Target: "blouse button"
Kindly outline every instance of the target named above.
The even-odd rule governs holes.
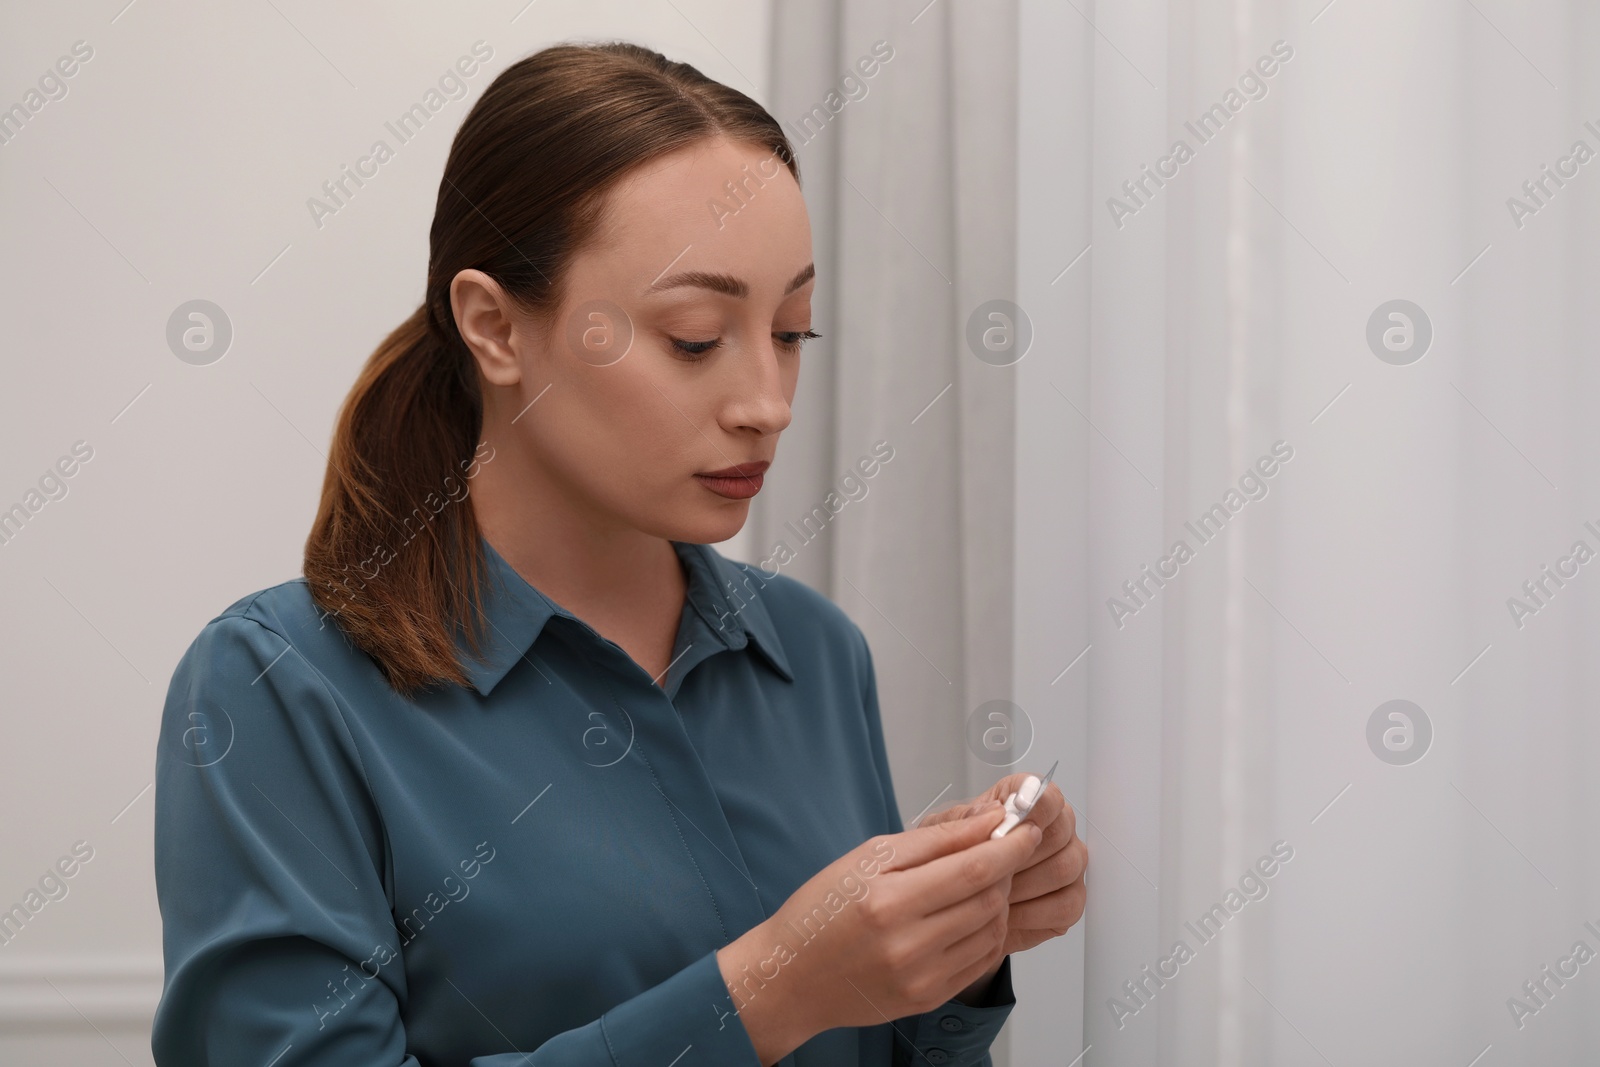
[[[952,1015],[946,1015],[940,1019],[940,1025],[942,1029],[948,1032],[955,1032],[960,1031],[963,1027],[963,1022],[959,1017]]]
[[[948,1053],[945,1050],[937,1048],[930,1048],[926,1050],[925,1055],[929,1063],[936,1065],[941,1065],[947,1063],[949,1059]]]

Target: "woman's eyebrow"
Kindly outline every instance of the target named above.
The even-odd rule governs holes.
[[[685,286],[699,287],[742,299],[749,295],[749,286],[743,280],[727,274],[699,271],[687,271],[672,275],[649,286],[646,291],[653,293]],[[788,296],[816,275],[813,262],[804,268],[788,283],[783,295]]]

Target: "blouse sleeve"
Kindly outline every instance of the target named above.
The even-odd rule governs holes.
[[[944,1067],[993,1067],[990,1049],[1016,1002],[1011,981],[1011,959],[1008,953],[993,978],[987,995],[982,1005],[968,1005],[953,998],[933,1010],[894,1020],[894,1058],[890,1067],[908,1067],[932,1064]],[[898,833],[904,830],[888,764],[872,655],[859,626],[856,631],[864,664],[865,684],[862,697],[873,755],[883,795],[888,832]]]
[[[178,663],[164,706],[156,761],[155,868],[166,970],[151,1037],[154,1062],[162,1067],[255,1064],[281,1067],[418,1067],[408,1050],[402,1015],[407,996],[405,972],[392,948],[399,940],[386,887],[388,844],[353,738],[323,677],[277,632],[244,616],[225,616],[208,623]],[[536,1048],[476,1056],[470,1067],[623,1067],[664,1062],[662,1052],[695,1049],[695,1062],[761,1067],[737,1013],[718,1018],[704,1007],[728,998],[713,951],[586,1024],[554,1035]]]

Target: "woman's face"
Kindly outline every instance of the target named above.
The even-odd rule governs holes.
[[[705,543],[722,542],[742,528],[761,474],[708,479],[708,474],[753,465],[758,470],[774,458],[778,435],[789,423],[800,363],[799,346],[811,325],[812,254],[808,215],[798,185],[783,164],[764,149],[717,138],[645,164],[611,191],[598,237],[572,262],[563,302],[547,334],[518,318],[506,343],[516,356],[499,367],[478,359],[492,386],[486,395],[485,434],[500,433],[592,524],[629,526],[661,537]]]

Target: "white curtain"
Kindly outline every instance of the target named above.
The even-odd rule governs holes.
[[[1014,372],[974,360],[963,338],[966,315],[978,303],[1014,294],[1016,149],[1015,6],[931,5],[920,12],[887,2],[780,2],[775,5],[770,107],[798,150],[820,278],[813,304],[820,339],[807,347],[793,424],[785,433],[776,474],[757,501],[741,550],[825,591],[863,626],[873,650],[899,799],[907,825],[937,799],[939,807],[986,787],[1009,768],[989,768],[969,754],[963,731],[971,708],[1009,696],[1011,661]],[[859,463],[892,454],[864,478]],[[781,542],[794,558],[772,553]]]
[[[1089,913],[1071,935],[1016,960],[1019,1004],[996,1062],[1046,1064],[1569,1064],[1600,1045],[1600,874],[1593,640],[1600,511],[1592,416],[1600,375],[1590,338],[1600,103],[1588,61],[1600,31],[1590,7],[1504,0],[1378,4],[1356,0],[1024,0],[1016,4],[778,4],[772,105],[782,119],[805,113],[881,37],[896,56],[802,153],[820,260],[834,287],[818,301],[825,356],[808,367],[785,480],[759,513],[762,548],[880,437],[896,456],[794,566],[863,623],[876,654],[897,784],[908,821],[946,785],[970,793],[998,774],[972,756],[964,725],[983,701],[1013,700],[1034,726],[1027,768],[1055,760],[1092,852]],[[1033,338],[1020,362],[996,368],[966,346],[967,317],[994,297],[1020,304]]]

